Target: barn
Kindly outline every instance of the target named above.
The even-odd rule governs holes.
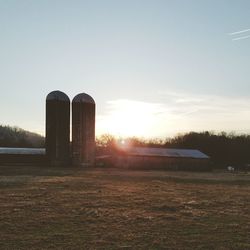
[[[16,148],[0,147],[0,164],[16,164],[20,165],[27,164],[45,164],[47,161],[45,154],[45,149],[43,148]]]
[[[210,157],[198,150],[192,149],[185,149],[163,148],[139,147],[124,147],[117,150],[113,157],[113,164],[117,167],[139,169],[155,169],[178,170],[202,171],[206,171],[211,168]]]

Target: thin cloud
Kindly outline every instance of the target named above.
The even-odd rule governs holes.
[[[242,30],[230,33],[228,34],[231,36],[240,34],[245,33],[250,31],[250,29],[245,29],[243,30]]]
[[[250,38],[250,35],[246,35],[248,36],[236,37],[238,38],[233,38],[232,41],[235,41],[242,40]]]
[[[119,99],[106,102],[105,112],[100,116],[98,116],[97,129],[99,134],[108,133],[122,135],[126,131],[128,136],[132,135],[148,137],[161,137],[173,135],[181,132],[210,130],[219,131],[223,130],[228,131],[248,131],[250,122],[250,99],[241,97],[237,98],[212,95],[201,95],[186,93],[162,92],[158,96],[158,103]]]

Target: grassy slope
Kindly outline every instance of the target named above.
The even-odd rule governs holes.
[[[250,175],[243,175],[212,173],[192,173],[149,171],[121,171],[109,169],[102,170],[58,169],[50,169],[34,167],[0,167],[0,225],[1,249],[123,249],[245,249],[250,249]]]

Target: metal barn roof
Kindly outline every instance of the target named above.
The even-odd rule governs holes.
[[[4,147],[0,147],[0,154],[12,154],[29,155],[45,155],[45,149],[43,148],[12,148]]]
[[[177,157],[190,158],[203,159],[207,159],[210,157],[198,150],[192,149],[183,149],[163,148],[159,148],[139,147],[130,147],[125,150],[126,153],[130,155],[145,156],[152,156],[171,157]]]

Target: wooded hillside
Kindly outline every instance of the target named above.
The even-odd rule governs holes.
[[[38,134],[27,131],[17,127],[6,126],[0,125],[0,147],[44,147],[45,138],[42,136]]]

